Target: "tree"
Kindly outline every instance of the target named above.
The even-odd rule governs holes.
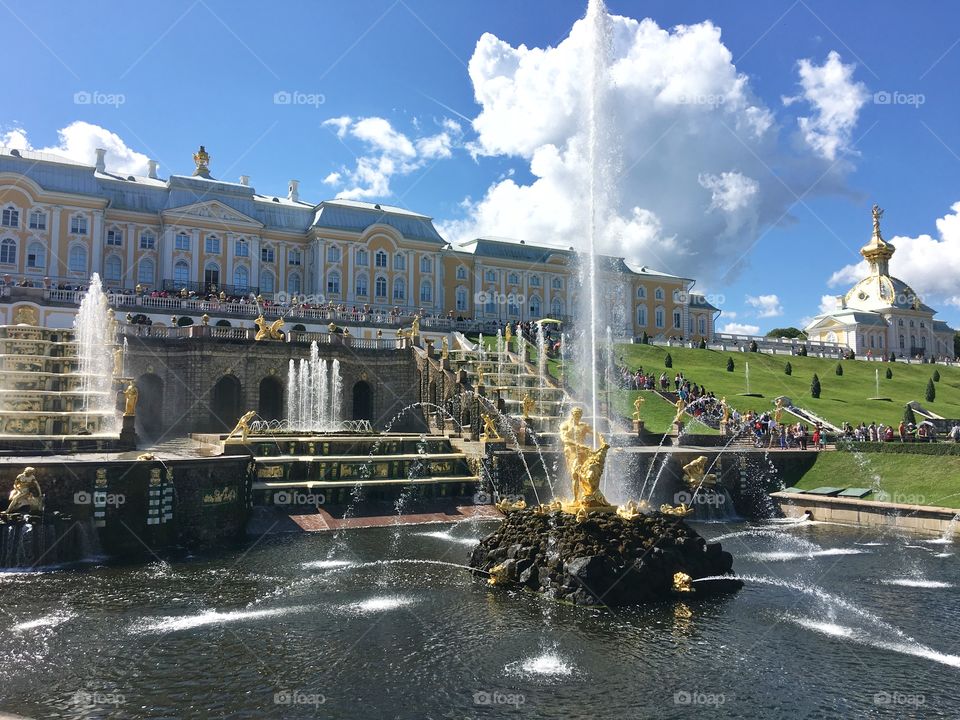
[[[792,366],[791,364],[788,360],[785,364],[784,369],[785,374],[789,376],[792,375]]]
[[[888,368],[886,370],[885,376],[888,380],[893,378],[893,374],[892,369]]]
[[[755,341],[751,340],[748,347],[749,351],[750,352],[754,353],[758,352],[758,345]]]
[[[664,358],[664,366],[667,368],[672,368],[673,364],[672,357],[670,353],[667,353]]]
[[[733,357],[728,357],[726,365],[726,368],[727,372],[734,372],[734,362],[732,358]]]
[[[814,374],[811,382],[811,386],[810,390],[812,398],[820,398],[821,392],[821,387],[819,379],[817,375],[818,374]]]
[[[940,382],[941,378],[940,374],[938,369],[935,369],[932,376],[932,380],[935,382]]]
[[[934,383],[932,376],[928,381],[926,388],[925,394],[925,398],[927,402],[934,402],[936,395],[936,391]]]
[[[649,344],[649,337],[646,331],[644,331],[641,338],[641,343],[645,345]]]
[[[843,375],[843,369],[842,364],[838,362],[835,369],[835,373],[838,377]]]
[[[766,337],[773,338],[807,339],[807,336],[805,332],[795,327],[791,327],[779,328],[775,328],[766,333]]]
[[[903,420],[904,424],[915,424],[916,420],[913,410],[910,404],[906,404],[903,415]]]

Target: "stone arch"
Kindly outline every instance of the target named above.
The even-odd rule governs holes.
[[[272,375],[268,375],[260,380],[258,399],[258,414],[262,420],[281,420],[284,415],[284,399],[283,384],[279,378]]]
[[[209,428],[212,432],[232,430],[243,411],[242,406],[242,388],[240,380],[235,375],[224,375],[218,379],[211,390],[209,407],[210,411]]]
[[[359,380],[353,385],[352,392],[352,401],[353,407],[352,420],[367,420],[373,422],[374,409],[374,403],[373,390],[370,384],[364,380]]]
[[[136,412],[136,430],[139,435],[148,440],[157,440],[165,430],[165,415],[163,411],[164,389],[164,383],[161,377],[154,373],[148,372],[138,377],[135,381],[139,394]]]

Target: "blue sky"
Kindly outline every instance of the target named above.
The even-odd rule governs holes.
[[[153,4],[16,2],[0,5],[8,64],[0,133],[36,148],[83,155],[99,137],[84,125],[66,143],[57,133],[78,120],[116,134],[122,142],[113,167],[135,167],[143,155],[160,161],[162,175],[192,171],[191,152],[202,142],[211,154],[213,175],[230,180],[249,174],[259,193],[284,194],[289,177],[300,179],[301,196],[312,201],[380,187],[377,199],[433,215],[452,234],[474,230],[515,237],[543,231],[554,243],[573,244],[549,216],[491,229],[484,220],[520,217],[515,198],[477,205],[504,178],[521,187],[534,183],[531,155],[563,134],[563,127],[511,150],[514,116],[477,103],[470,58],[500,62],[515,48],[556,48],[584,13],[584,3],[488,0],[482,3],[374,0],[345,3],[225,3],[206,1]],[[718,295],[729,320],[765,330],[816,315],[823,294],[843,292],[856,270],[842,271],[834,287],[827,285],[832,275],[860,259],[854,252],[870,237],[869,206],[876,201],[885,208],[885,236],[905,236],[891,267],[955,325],[960,324],[960,290],[953,281],[960,266],[960,232],[951,206],[960,200],[960,127],[953,81],[960,69],[960,7],[945,2],[924,4],[922,12],[898,2],[609,2],[609,13],[639,20],[649,17],[664,30],[711,21],[722,35],[674,48],[676,63],[691,62],[692,71],[659,59],[656,73],[696,73],[698,50],[726,48],[734,75],[744,75],[750,100],[770,112],[775,134],[708,162],[713,147],[692,142],[686,158],[680,142],[661,158],[661,170],[689,163],[688,178],[658,181],[656,161],[632,180],[620,201],[625,218],[634,204],[662,220],[655,233],[646,223],[629,249],[637,262],[698,279],[698,286]],[[711,183],[723,170],[745,175],[757,199],[756,220],[735,226],[720,250],[716,236],[719,209],[708,209]],[[638,147],[645,163],[656,160],[666,144],[650,134],[656,124],[627,121],[618,128],[620,142]],[[840,147],[829,159],[803,139],[798,118],[820,118],[822,133],[838,132]],[[805,93],[798,64],[804,59],[826,79]],[[561,206],[577,204],[582,196],[558,179],[551,190]],[[669,222],[703,205],[713,224]],[[720,127],[706,116],[682,127],[692,135]],[[486,109],[497,127],[481,131],[470,124]],[[716,272],[717,262],[744,255],[735,272]],[[274,97],[279,92],[300,93],[301,104],[276,104]],[[361,160],[376,168],[379,186],[357,172]],[[823,116],[840,107],[846,118],[839,130]],[[691,197],[691,206],[663,207],[670,195]],[[663,242],[680,235],[685,247],[673,253]],[[506,44],[477,47],[485,32]],[[847,68],[847,78],[827,77],[829,68]],[[530,90],[513,77],[514,99]],[[84,93],[99,93],[89,105],[74,101]],[[858,96],[853,114],[846,92]],[[542,112],[557,113],[547,97]]]

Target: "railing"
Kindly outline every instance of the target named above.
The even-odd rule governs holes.
[[[206,338],[249,341],[255,341],[257,330],[253,328],[227,327],[204,325],[194,325],[179,327],[170,327],[159,325],[124,324],[120,326],[120,333],[130,337],[167,339],[178,338],[190,339],[197,338]],[[293,331],[286,334],[283,341],[263,341],[267,343],[276,342],[307,344],[315,341],[321,345],[338,345],[357,350],[402,350],[411,346],[410,338],[404,337],[365,338],[337,333],[311,332]]]

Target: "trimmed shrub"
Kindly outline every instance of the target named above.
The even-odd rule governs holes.
[[[905,407],[902,420],[905,424],[916,423],[916,418],[912,408],[908,403]]]
[[[935,369],[932,376],[932,380],[935,382],[940,382],[941,378],[940,374],[938,369]]]
[[[927,402],[934,402],[936,397],[936,391],[933,378],[931,377],[928,381],[925,392],[925,398]]]
[[[843,375],[843,369],[842,364],[838,362],[835,369],[835,373],[838,377]]]
[[[667,353],[664,358],[664,366],[667,368],[672,368],[673,364],[672,357],[670,353]]]
[[[734,364],[732,357],[728,357],[726,365],[726,371],[729,372],[734,372],[735,367]]]
[[[820,398],[821,392],[821,385],[817,374],[814,374],[811,383],[810,393],[812,398]]]
[[[888,380],[893,378],[893,374],[892,369],[888,368],[887,367],[885,374],[886,379],[888,379]]]
[[[789,376],[792,375],[792,366],[791,364],[788,360],[785,364],[784,369],[784,373]]]

